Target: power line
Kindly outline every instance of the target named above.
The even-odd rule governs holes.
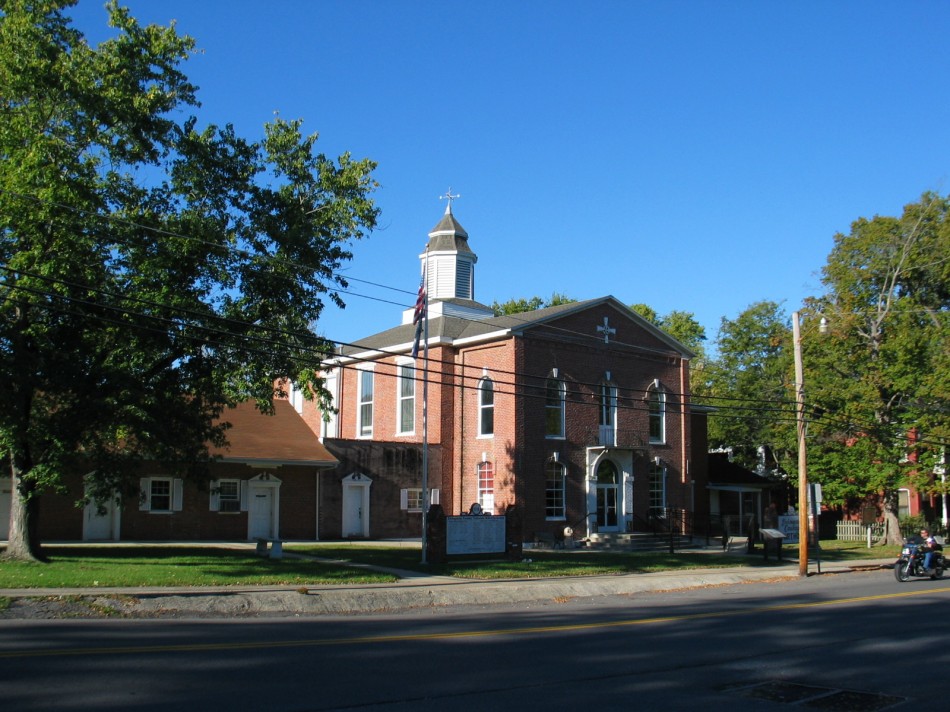
[[[159,316],[53,293],[45,292],[21,285],[2,283],[6,286],[30,293],[67,302],[146,319],[180,327],[181,323],[170,317]],[[756,408],[741,406],[719,407],[709,415],[716,417],[728,417],[737,419],[758,418],[764,413],[771,413],[773,422],[794,422],[794,414],[783,408]],[[526,398],[536,400],[547,400],[546,394],[529,392],[544,390],[539,381],[546,377],[507,371],[496,371],[516,378],[520,376],[536,379],[540,384],[533,386],[520,384],[516,381],[492,381],[512,389],[495,391],[499,395]],[[602,384],[585,382],[575,382],[576,387],[588,386],[588,391],[574,389],[565,391],[565,403],[599,408],[604,406],[598,399],[598,390]],[[51,305],[46,305],[52,310],[84,318],[91,318],[125,328],[133,327],[167,335],[168,329],[152,328],[113,319],[108,319],[101,315],[65,309],[56,309]],[[285,344],[278,340],[199,325],[186,324],[206,332],[236,338],[240,340],[256,342],[263,346]],[[246,352],[266,356],[272,352],[253,348],[246,343],[240,344],[183,334],[182,337],[204,345],[232,348],[239,347]],[[453,376],[453,383],[445,383],[439,378],[428,381],[455,389],[478,391],[480,376],[468,376],[463,373]],[[617,411],[631,411],[650,412],[649,404],[641,406],[625,404],[624,400],[632,403],[641,399],[634,397],[620,398],[619,392],[644,393],[639,389],[618,389],[618,395],[613,406]],[[840,420],[834,421],[826,414],[812,421],[830,420],[846,427],[848,431],[863,430],[880,430],[878,426],[866,425],[862,427],[850,421]],[[319,357],[324,357],[332,352],[298,344],[295,348],[305,353],[309,352]],[[397,364],[393,364],[391,373],[379,371],[383,377],[400,378]],[[919,439],[917,444],[945,445],[941,440]],[[666,403],[672,406],[674,413],[682,409],[684,403],[681,397],[680,402]],[[213,315],[219,320],[250,326],[259,326]],[[348,370],[359,371],[359,366],[347,366],[340,364],[336,367],[344,371]],[[377,359],[365,359],[353,358],[354,363],[375,363]],[[266,328],[278,335],[285,335],[294,333],[272,328]],[[135,301],[161,306],[146,300],[130,298]],[[903,437],[896,428],[891,438]],[[308,337],[323,340],[307,332]],[[788,402],[778,401],[776,405],[782,406]],[[467,385],[465,381],[474,381],[475,385]],[[34,303],[25,303],[31,306],[38,306]],[[423,378],[415,377],[421,383]],[[567,395],[573,396],[569,401]]]
[[[102,215],[96,212],[52,201],[45,201],[37,197],[0,189],[1,192],[23,199],[91,216],[98,220],[112,221],[167,237],[173,237],[232,251],[243,257],[253,257],[300,269],[318,272],[317,268],[273,255],[257,255],[236,247],[223,245],[180,233],[140,223],[113,215]],[[731,406],[719,405],[712,406],[721,411],[728,407],[731,411],[760,414],[765,413],[785,414],[781,406],[793,406],[792,401],[762,399],[758,400],[709,395],[699,396],[691,395],[694,404],[713,401],[734,401],[772,406],[779,405],[779,409],[765,408],[754,408],[742,405]],[[274,334],[287,336],[297,339],[301,338],[301,334],[249,323],[215,314],[207,314],[193,311],[189,312],[201,319],[210,319],[250,328],[263,329]],[[412,291],[394,287],[377,282],[342,275],[336,271],[328,274],[339,282],[349,280],[401,293],[414,294]],[[221,329],[216,330],[204,325],[188,323],[188,326],[237,338],[260,338]],[[332,291],[404,307],[408,306],[398,302],[372,297],[343,289],[336,289]],[[550,325],[545,325],[546,329],[560,332],[569,336],[590,339],[598,338],[591,335]],[[614,346],[621,346],[635,350],[648,351],[661,355],[669,355],[669,351],[664,350],[646,349],[640,345],[614,341]],[[124,295],[108,295],[121,299],[128,299],[162,309],[171,309],[169,306]],[[309,332],[303,332],[307,340],[314,339],[356,348],[366,348],[358,344],[348,344],[344,342],[334,342],[330,339],[316,336]],[[512,377],[543,379],[545,376],[499,371]],[[534,320],[528,311],[522,320],[516,315],[509,315],[516,323],[529,324]],[[399,355],[399,352],[394,352],[383,349],[371,349],[372,352],[383,355]],[[39,279],[45,279],[38,275],[2,267],[9,272],[18,272]],[[141,317],[154,318],[154,316],[126,309],[127,314],[136,314]],[[109,308],[99,303],[86,302],[87,305],[99,308]],[[325,351],[314,352],[321,356],[339,356]],[[462,380],[474,380],[478,377],[462,375],[458,377]],[[45,293],[46,297],[67,298],[55,293]],[[7,287],[23,289],[22,285],[4,283]],[[622,389],[631,393],[648,391],[635,389]],[[683,398],[684,394],[666,391],[671,395]],[[90,290],[89,286],[72,284],[72,286]],[[730,417],[738,417],[735,412],[722,415]],[[596,388],[600,384],[578,384]],[[553,334],[546,334],[546,338],[557,340]],[[346,356],[350,360],[361,361],[358,357]],[[476,323],[478,320],[455,317]],[[918,311],[932,313],[933,310],[923,309]],[[859,427],[852,424],[846,423],[849,428]],[[93,290],[105,295],[109,293],[98,290]],[[362,359],[362,361],[371,361],[376,359]],[[169,323],[178,323],[169,318]],[[39,295],[44,293],[34,290]],[[71,283],[61,281],[67,285]],[[234,344],[227,344],[233,348]],[[282,342],[271,342],[277,344]]]

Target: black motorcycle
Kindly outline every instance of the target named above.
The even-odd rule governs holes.
[[[895,579],[900,582],[907,582],[913,577],[928,577],[932,579],[938,579],[942,577],[947,565],[939,544],[932,557],[932,569],[928,572],[924,567],[924,557],[927,552],[921,549],[922,541],[919,537],[904,539],[902,551],[894,566]]]

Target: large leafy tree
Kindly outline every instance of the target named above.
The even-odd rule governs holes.
[[[750,305],[733,320],[722,318],[717,338],[718,356],[707,367],[705,375],[706,389],[703,394],[703,402],[714,407],[709,424],[709,441],[711,446],[731,448],[739,462],[749,467],[762,464],[769,470],[775,470],[794,453],[789,450],[789,444],[794,442],[793,390],[790,372],[791,359],[788,317],[780,304],[772,301],[762,301]],[[762,463],[763,454],[770,456]]]
[[[814,478],[824,483],[832,498],[839,501],[881,495],[892,541],[898,538],[898,489],[911,481],[922,489],[936,489],[931,483],[934,459],[946,446],[950,401],[946,371],[950,346],[950,267],[945,256],[950,253],[950,200],[928,193],[918,202],[906,206],[901,217],[878,216],[853,222],[849,235],[838,234],[822,274],[827,296],[810,304],[810,310],[823,314],[831,330],[825,339],[802,339],[806,366],[806,400],[820,409],[810,426],[809,467]]]
[[[316,136],[303,135],[299,121],[275,120],[257,142],[238,137],[231,127],[201,126],[188,113],[197,108],[196,91],[180,68],[196,45],[172,27],[142,26],[114,3],[107,6],[115,37],[93,48],[70,23],[66,0],[0,0],[0,365],[0,449],[8,461],[14,488],[7,556],[39,559],[42,549],[37,527],[42,492],[61,489],[69,473],[85,473],[85,496],[96,501],[134,493],[134,464],[149,457],[196,479],[204,476],[208,442],[224,442],[227,427],[215,420],[226,404],[253,398],[266,409],[279,378],[291,378],[319,397],[323,391],[317,368],[329,345],[312,330],[327,298],[341,304],[336,268],[351,256],[347,245],[374,228],[377,212],[371,200],[373,162],[342,156],[334,160],[315,152]]]

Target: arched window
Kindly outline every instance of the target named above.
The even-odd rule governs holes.
[[[493,383],[490,378],[485,377],[479,383],[478,388],[479,398],[478,402],[479,406],[478,433],[479,436],[488,436],[493,435],[494,429],[494,394]]]
[[[493,464],[489,462],[480,462],[477,467],[477,500],[484,513],[490,514],[494,514],[494,471]]]
[[[546,380],[545,421],[545,434],[547,438],[563,438],[565,434],[565,402],[566,388],[564,383],[554,373]]]
[[[546,471],[546,520],[562,520],[566,518],[565,499],[566,469],[562,463],[552,459],[547,462]]]
[[[649,441],[652,443],[665,443],[666,394],[656,385],[650,391],[648,395],[649,425]]]
[[[612,484],[617,484],[619,480],[617,467],[612,461],[604,459],[598,466],[597,473],[597,481],[599,485]]]

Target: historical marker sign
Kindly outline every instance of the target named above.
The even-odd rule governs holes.
[[[504,516],[468,515],[446,517],[446,554],[451,555],[491,553],[502,553],[506,552],[505,539],[506,520]]]

